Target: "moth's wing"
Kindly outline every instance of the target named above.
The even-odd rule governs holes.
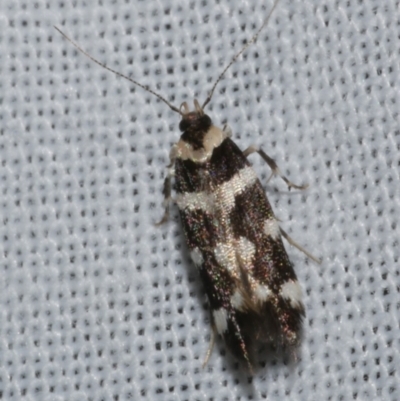
[[[248,339],[243,336],[241,330],[241,319],[240,312],[233,307],[232,302],[232,298],[239,284],[238,280],[231,275],[228,270],[217,261],[215,253],[215,249],[221,234],[220,229],[211,216],[199,210],[191,211],[186,211],[180,210],[181,219],[191,257],[198,268],[210,305],[210,313],[214,329],[222,336],[230,349],[238,358],[244,360],[251,366],[250,359],[247,348]]]
[[[302,315],[304,310],[301,300],[301,291],[291,264],[284,249],[280,234],[279,227],[263,189],[242,152],[230,139],[226,139],[221,145],[214,150],[211,159],[207,165],[200,165],[188,160],[176,162],[176,186],[179,200],[178,204],[189,250],[194,261],[199,268],[210,303],[214,325],[234,354],[243,359],[251,366],[249,353],[257,341],[266,341],[284,345],[294,345],[298,341]]]
[[[232,302],[232,298],[237,290],[239,285],[236,279],[229,274],[229,272],[218,263],[213,252],[204,252],[204,261],[199,267],[200,274],[208,297],[211,310],[211,318],[216,332],[222,336],[227,346],[236,357],[246,362],[251,369],[252,366],[250,352],[248,345],[251,339],[247,338],[246,330],[243,330],[243,325],[246,317],[249,317],[247,312],[243,314],[235,308]]]
[[[247,345],[248,340],[241,333],[242,320],[239,312],[232,303],[232,297],[237,289],[241,284],[240,277],[231,273],[228,266],[224,266],[218,258],[224,251],[218,252],[218,247],[222,244],[232,245],[227,239],[227,229],[221,219],[221,212],[218,208],[214,194],[219,179],[220,183],[227,179],[230,169],[221,161],[215,164],[211,163],[201,166],[188,160],[184,161],[178,160],[175,165],[176,177],[177,202],[188,248],[192,259],[199,269],[203,284],[209,300],[211,316],[214,328],[224,339],[231,350],[238,358],[246,361],[251,368]],[[235,258],[235,252],[232,246],[225,254]]]
[[[251,244],[252,253],[251,262],[243,263],[243,270],[248,273],[248,279],[250,283],[252,304],[249,308],[258,310],[261,317],[253,329],[259,333],[255,337],[283,345],[295,345],[299,339],[304,311],[300,287],[292,265],[288,257],[283,244],[278,223],[274,215],[268,200],[259,180],[257,179],[243,191],[235,197],[235,205],[230,214],[230,224],[239,243],[245,244],[248,249]],[[233,143],[231,152],[239,159],[245,156]],[[238,252],[243,255],[243,250]]]

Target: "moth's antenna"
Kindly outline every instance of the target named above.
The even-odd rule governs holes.
[[[261,26],[251,39],[250,41],[246,43],[243,47],[232,59],[219,76],[211,90],[207,98],[203,104],[202,109],[206,108],[205,107],[210,101],[212,97],[216,87],[226,72],[231,66],[250,45],[256,41],[259,35],[262,30],[267,24],[273,12],[280,0],[276,0],[272,8]]]
[[[163,97],[149,88],[148,86],[143,85],[131,78],[113,69],[102,63],[96,59],[84,50],[77,44],[59,29],[58,27],[54,26],[55,29],[66,39],[77,49],[91,60],[105,69],[115,74],[116,75],[121,77],[142,88],[148,92],[154,95],[159,99],[169,106],[174,112],[181,114],[180,110],[169,102]]]

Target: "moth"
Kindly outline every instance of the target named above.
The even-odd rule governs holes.
[[[282,237],[314,260],[319,261],[296,243],[280,227],[261,184],[247,158],[252,153],[258,153],[272,170],[271,176],[280,176],[290,188],[303,189],[307,186],[297,186],[281,174],[275,161],[262,150],[254,146],[242,151],[231,138],[230,128],[217,128],[204,110],[211,100],[216,87],[228,69],[257,38],[262,29],[266,26],[279,0],[273,6],[260,28],[246,45],[238,52],[218,77],[205,101],[201,105],[195,98],[193,111],[185,101],[178,109],[157,93],[133,79],[110,68],[92,57],[56,27],[58,31],[80,51],[100,66],[142,88],[162,101],[180,116],[180,139],[171,149],[169,166],[163,189],[165,200],[165,213],[159,225],[168,220],[170,203],[175,202],[178,207],[190,255],[198,269],[209,301],[213,331],[223,337],[229,349],[252,370],[254,347],[260,343],[270,343],[283,348],[294,348],[299,344],[302,322],[305,313],[300,285],[282,242]],[[205,360],[209,358],[214,341],[212,340]],[[177,196],[172,198],[173,188]]]

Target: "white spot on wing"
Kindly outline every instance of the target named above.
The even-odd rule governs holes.
[[[224,308],[220,308],[220,309],[214,311],[213,313],[214,321],[216,328],[217,332],[222,335],[227,329],[228,325],[228,317],[227,312]]]
[[[198,267],[202,265],[204,261],[203,256],[201,252],[198,248],[194,248],[190,253],[192,260],[195,264]]]
[[[217,187],[214,193],[203,191],[188,193],[178,194],[175,200],[180,210],[189,210],[187,211],[200,210],[205,212],[208,214],[214,214],[216,206],[225,213],[229,213],[235,205],[235,197],[245,191],[245,190],[256,182],[257,177],[254,171],[251,167],[246,166],[242,169],[230,180]]]
[[[227,213],[234,207],[235,201],[235,189],[238,190],[233,186],[235,185],[234,181],[235,175],[231,180],[220,185],[215,191],[215,198],[218,204],[219,209],[223,209]]]
[[[238,310],[242,310],[244,305],[244,301],[243,297],[241,293],[238,289],[236,289],[230,300],[231,302],[232,307]]]
[[[201,210],[209,214],[212,214],[214,209],[214,204],[213,197],[205,192],[196,192],[194,193],[185,193],[177,195],[175,200],[180,210],[186,210],[190,211],[197,210]]]
[[[240,179],[245,185],[244,184],[244,189],[245,189],[252,185],[257,181],[257,177],[255,172],[252,167],[247,166],[245,167],[239,171],[239,175]]]
[[[223,183],[216,189],[215,194],[215,198],[218,203],[224,210],[229,211],[234,207],[235,203],[235,197],[243,192],[257,181],[257,177],[254,171],[250,166],[246,166],[237,173],[228,181]]]
[[[259,284],[255,287],[254,292],[256,299],[260,302],[264,302],[268,300],[272,295],[272,291],[270,290],[268,286]]]
[[[237,265],[236,254],[234,249],[231,243],[218,243],[214,249],[214,254],[217,261],[220,266],[231,272],[235,271],[237,269]]]
[[[297,280],[290,280],[285,283],[282,286],[280,290],[280,296],[285,299],[289,300],[292,306],[296,308],[301,308],[302,306],[302,291],[300,285]]]
[[[279,238],[280,236],[280,228],[278,223],[276,219],[274,218],[270,218],[264,222],[264,226],[263,229],[265,234],[275,240]]]
[[[245,237],[240,237],[238,241],[236,243],[237,247],[236,251],[245,267],[250,268],[256,251],[255,245],[249,240]]]

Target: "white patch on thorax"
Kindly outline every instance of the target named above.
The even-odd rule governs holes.
[[[220,308],[220,309],[213,311],[213,316],[216,329],[218,333],[222,335],[226,330],[227,332],[228,324],[228,317],[227,312],[224,308]]]
[[[285,283],[282,286],[280,290],[280,296],[285,299],[289,300],[292,306],[294,307],[301,308],[302,306],[302,292],[301,287],[298,281],[296,280],[290,280]]]
[[[174,161],[177,157],[183,160],[191,160],[198,163],[204,163],[208,161],[211,157],[214,149],[221,145],[224,139],[226,139],[228,133],[215,126],[212,125],[207,132],[204,137],[203,142],[203,147],[200,149],[194,150],[191,144],[188,143],[181,139],[172,148],[170,154],[170,159]]]
[[[271,218],[267,220],[264,223],[263,229],[265,234],[275,240],[279,238],[280,236],[280,228],[278,223],[276,219],[275,218]]]

